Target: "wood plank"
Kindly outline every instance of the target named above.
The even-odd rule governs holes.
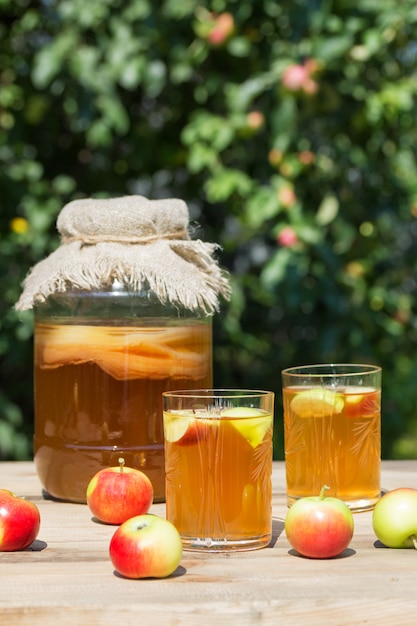
[[[129,580],[116,576],[108,556],[108,545],[115,528],[94,522],[87,506],[45,500],[32,463],[0,463],[0,485],[35,501],[41,510],[42,525],[38,539],[27,551],[0,554],[0,624],[41,626],[78,624],[111,626],[142,623],[186,625],[205,624],[286,624],[342,626],[356,624],[400,625],[416,624],[417,553],[413,550],[390,550],[379,546],[373,533],[371,512],[355,514],[355,533],[350,547],[341,558],[321,561],[305,559],[294,555],[282,530],[286,512],[284,463],[273,463],[273,540],[268,548],[252,552],[229,554],[204,554],[185,552],[180,566],[172,577],[161,580]],[[417,461],[389,461],[382,464],[382,480],[384,489],[406,486],[417,487]],[[164,517],[165,505],[157,503],[150,511]]]

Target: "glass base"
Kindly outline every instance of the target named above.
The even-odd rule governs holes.
[[[376,504],[382,495],[380,494],[373,498],[367,498],[352,500],[344,500],[341,498],[353,513],[358,513],[373,510]],[[291,507],[296,501],[301,499],[301,497],[295,497],[287,495],[287,506]]]
[[[267,547],[271,541],[272,533],[248,538],[247,537],[239,539],[215,538],[195,538],[181,535],[184,550],[189,551],[212,552],[230,552],[255,550]]]

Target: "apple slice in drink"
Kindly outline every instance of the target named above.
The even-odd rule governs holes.
[[[258,409],[250,407],[234,407],[222,411],[222,417],[234,417],[237,419],[231,419],[230,422],[250,444],[255,449],[263,440],[265,435],[272,426],[272,416],[264,413]]]
[[[167,442],[176,443],[180,441],[186,445],[195,442],[197,439],[196,435],[195,420],[195,415],[191,412],[189,413],[181,413],[177,415],[170,414],[168,415],[164,414],[164,435]]]
[[[375,390],[371,388],[359,387],[355,388],[348,388],[345,398],[345,413],[348,418],[360,418],[373,417],[380,409],[380,405],[379,394],[375,393]]]
[[[164,434],[166,441],[183,446],[193,445],[203,437],[206,429],[215,427],[218,423],[218,419],[199,417],[193,412],[183,412],[176,414],[164,414]]]
[[[195,444],[203,436],[207,428],[214,428],[219,426],[219,417],[206,417],[198,416],[192,412],[186,413],[164,415],[164,433],[166,441],[183,446]],[[234,418],[227,421],[246,439],[253,448],[256,448],[263,440],[267,432],[272,426],[272,415],[266,415],[259,410],[249,407],[235,407],[221,411],[221,417]]]
[[[312,418],[327,417],[332,415],[341,413],[344,406],[344,402],[342,394],[337,393],[328,389],[316,387],[304,390],[296,394],[292,400],[290,406],[292,411],[298,416],[302,418]]]

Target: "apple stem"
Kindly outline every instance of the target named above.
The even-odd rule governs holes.
[[[123,467],[124,469],[125,462],[124,457],[123,459],[122,457],[118,459],[118,461],[120,465],[120,471],[123,472]]]
[[[320,491],[319,499],[321,500],[325,498],[325,492],[330,489],[330,487],[326,485],[323,485]]]

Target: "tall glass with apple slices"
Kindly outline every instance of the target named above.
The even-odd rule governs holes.
[[[35,413],[34,460],[41,483],[52,497],[72,501],[85,502],[88,482],[98,470],[117,464],[122,455],[126,465],[140,470],[147,474],[153,484],[155,501],[163,501],[165,496],[164,447],[162,415],[162,392],[169,389],[198,387],[212,384],[212,330],[211,317],[161,303],[152,292],[131,292],[120,287],[98,292],[69,291],[49,297],[45,302],[35,307],[35,344],[34,349]]]
[[[328,494],[344,501],[352,511],[362,511],[372,509],[380,497],[380,458],[381,370],[379,366],[358,364],[319,364],[285,369],[282,373],[283,389],[285,459],[286,465],[287,497],[288,505],[305,496],[317,495],[324,484],[330,486]]]
[[[179,530],[185,549],[208,551],[230,551],[259,549],[270,543],[272,525],[271,498],[272,446],[274,393],[269,391],[209,389],[194,390],[168,391],[163,394],[163,416],[164,422],[167,518]]]

